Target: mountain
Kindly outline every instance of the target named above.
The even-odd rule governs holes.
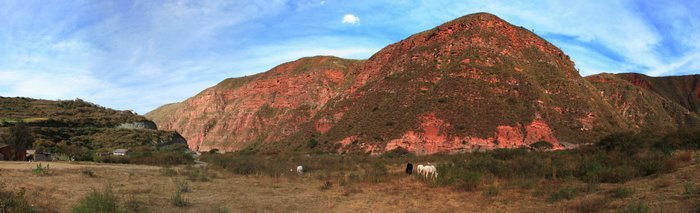
[[[620,74],[616,74],[616,76],[633,84],[640,87],[654,92],[667,99],[672,101],[693,112],[700,113],[700,75],[674,76],[656,77],[652,77],[636,73],[622,73]]]
[[[114,149],[121,148],[127,148],[146,147],[155,149],[172,144],[186,144],[185,139],[175,131],[167,131],[157,130],[155,123],[130,111],[120,111],[107,108],[78,99],[74,100],[54,101],[18,97],[14,98],[8,97],[0,97],[0,135],[7,132],[9,128],[19,122],[24,122],[30,129],[36,140],[32,147],[46,152],[66,154],[81,160],[92,160],[94,152],[110,152]]]
[[[645,76],[641,74],[611,74],[603,73],[598,75],[587,76],[586,79],[594,85],[608,102],[616,108],[621,116],[634,124],[635,128],[645,132],[670,132],[685,128],[692,128],[697,127],[700,123],[700,117],[696,113],[680,104],[689,102],[683,102],[675,101],[668,96],[664,96],[650,89],[649,84],[636,80],[630,80],[630,76]],[[673,85],[680,85],[682,89],[684,84],[673,84],[676,82],[668,82],[667,86],[678,87]],[[657,79],[672,79],[667,77]]]
[[[182,102],[163,106],[145,115],[163,128],[180,132],[187,139],[191,149],[201,151],[216,149],[224,151],[247,150],[272,153],[288,151],[314,151],[382,153],[400,148],[420,154],[465,152],[486,149],[521,147],[540,141],[547,141],[559,149],[568,144],[590,143],[612,132],[634,130],[638,127],[605,98],[594,85],[580,76],[570,58],[556,47],[525,28],[514,26],[489,13],[478,13],[465,16],[412,36],[384,48],[365,61],[351,60],[323,56],[304,58],[277,66],[269,71],[251,76],[228,79]]]

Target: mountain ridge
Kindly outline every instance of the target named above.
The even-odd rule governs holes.
[[[335,57],[310,57],[282,64],[266,72],[243,78],[227,79],[182,102],[149,112],[145,116],[164,128],[178,131],[187,138],[191,149],[201,151],[216,149],[223,151],[234,151],[246,149],[272,153],[290,151],[352,152],[381,153],[400,148],[420,154],[469,152],[486,149],[522,147],[540,141],[547,141],[557,148],[564,148],[563,144],[591,143],[606,135],[620,131],[634,131],[639,128],[635,121],[626,118],[607,100],[593,84],[579,75],[574,64],[563,51],[525,28],[514,26],[492,14],[478,13],[461,17],[389,45],[366,60],[348,60]],[[233,85],[228,88],[219,85]]]

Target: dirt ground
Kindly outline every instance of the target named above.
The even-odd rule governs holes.
[[[632,205],[641,203],[653,212],[695,212],[700,205],[700,164],[696,159],[693,164],[684,167],[673,173],[639,179],[622,184],[600,184],[595,191],[579,194],[573,199],[547,203],[548,194],[539,192],[565,184],[584,185],[575,181],[563,183],[539,183],[539,187],[529,188],[496,185],[497,195],[488,196],[484,194],[488,187],[484,186],[473,192],[462,192],[446,187],[432,187],[414,177],[402,174],[400,165],[390,166],[392,174],[387,182],[375,184],[361,183],[345,186],[335,183],[328,189],[321,189],[325,182],[313,171],[298,177],[292,174],[288,177],[275,178],[262,176],[240,176],[208,167],[208,181],[192,181],[181,175],[168,176],[163,174],[161,167],[138,165],[57,162],[41,163],[50,166],[48,175],[38,175],[31,173],[38,163],[0,161],[0,182],[4,182],[11,189],[26,188],[28,201],[41,212],[67,212],[84,196],[92,190],[101,190],[110,184],[122,202],[134,199],[139,207],[147,212],[213,212],[224,209],[230,212],[557,212],[596,211],[614,212],[627,209]],[[186,182],[190,191],[183,194],[190,206],[177,208],[169,202],[176,190],[177,182]],[[624,198],[610,198],[610,190],[622,187],[632,189],[632,194]],[[87,176],[84,171],[91,171],[96,177]],[[175,169],[180,171],[193,168],[180,167]]]

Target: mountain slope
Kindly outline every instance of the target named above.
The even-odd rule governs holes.
[[[624,79],[622,75],[604,73],[585,77],[588,81],[595,85],[608,102],[616,108],[621,116],[627,119],[634,124],[637,129],[647,132],[653,131],[660,132],[666,132],[675,131],[681,128],[692,128],[697,127],[700,122],[700,116],[679,104],[660,95],[650,90],[638,86]]]
[[[247,77],[226,79],[218,84],[183,102],[163,106],[145,115],[153,120],[162,128],[176,130],[188,139],[190,148],[194,150],[202,150],[217,149],[231,151],[241,149],[256,141],[275,141],[301,130],[299,125],[307,122],[331,99],[342,93],[350,86],[350,82],[362,61],[344,59],[333,57],[309,57],[280,65],[267,72]]]
[[[16,97],[18,98],[0,97],[0,134],[5,133],[12,126],[19,122],[25,122],[32,132],[36,140],[32,147],[36,149],[40,149],[45,152],[67,154],[79,160],[93,160],[93,154],[98,151],[105,152],[110,152],[114,149],[121,148],[150,147],[156,148],[173,144],[186,144],[186,140],[175,131],[165,131],[157,130],[155,123],[129,111],[120,111],[107,108],[78,99],[62,101],[54,101]]]
[[[353,61],[329,57],[305,58],[278,66],[269,71],[253,76],[226,80],[183,102],[162,107],[145,115],[163,128],[179,131],[188,140],[192,149],[203,151],[215,148],[230,151],[248,148],[272,152],[295,150],[356,151],[378,153],[389,151],[400,147],[420,154],[464,152],[482,149],[518,147],[545,140],[560,148],[561,142],[576,143],[591,142],[615,131],[633,129],[633,123],[623,118],[599,93],[596,88],[578,74],[569,58],[559,49],[526,29],[514,26],[491,14],[479,13],[459,18],[386,47],[366,61]]]
[[[696,113],[700,113],[700,75],[676,76],[656,77],[652,77],[636,73],[623,73],[614,75],[620,78],[626,80],[635,85],[652,91],[667,99],[679,104],[687,109]]]

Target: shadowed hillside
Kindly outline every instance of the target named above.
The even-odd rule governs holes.
[[[116,149],[131,149],[136,158],[146,159],[152,156],[151,154],[162,149],[176,149],[182,152],[187,141],[175,131],[165,131],[157,130],[155,123],[130,111],[120,111],[107,108],[78,99],[74,100],[56,101],[34,99],[17,97],[17,98],[0,97],[0,134],[8,132],[10,128],[20,122],[25,123],[30,129],[33,135],[34,143],[29,145],[30,148],[76,160],[113,160],[97,157],[96,153],[110,153]],[[129,162],[126,158],[117,160],[121,162]],[[149,159],[147,163],[160,163]],[[166,160],[161,163],[168,163]]]

